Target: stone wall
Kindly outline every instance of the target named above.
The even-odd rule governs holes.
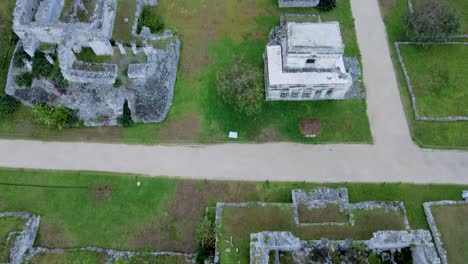
[[[321,0],[278,0],[280,9],[281,8],[302,7],[314,7],[318,5],[320,1]]]
[[[402,45],[468,45],[468,42],[456,42],[434,43],[408,42],[396,42],[394,43],[396,50],[397,54],[405,79],[410,95],[411,99],[413,112],[416,120],[420,121],[439,122],[468,121],[468,116],[458,116],[438,117],[434,117],[422,116],[419,112],[416,101],[416,96],[412,85],[410,76],[404,63],[403,58],[401,54],[400,47]]]

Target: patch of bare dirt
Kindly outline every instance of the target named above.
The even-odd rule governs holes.
[[[266,127],[268,128],[264,128],[257,137],[257,141],[262,142],[269,142],[276,141],[278,138],[278,132],[277,128],[273,127]]]
[[[44,221],[41,221],[39,232],[39,245],[42,246],[52,248],[68,248],[73,246],[73,242],[68,238],[65,231],[62,226]]]
[[[109,199],[110,196],[112,192],[112,187],[109,185],[102,185],[94,187],[93,192],[93,198],[95,202],[104,202]]]
[[[396,0],[379,0],[380,4],[381,10],[383,14],[384,15],[388,14],[389,11],[395,6],[396,2]]]
[[[160,129],[160,139],[164,141],[165,140],[192,140],[200,133],[201,129],[200,121],[200,117],[194,115],[190,115],[180,120],[168,122],[165,126]]]
[[[218,202],[227,202],[248,201],[252,194],[256,193],[256,187],[255,183],[236,182],[207,182],[183,181],[178,184],[176,190],[175,201],[166,208],[167,216],[160,220],[160,222],[147,225],[141,231],[137,233],[133,239],[134,248],[143,249],[183,252],[194,252],[197,248],[196,235],[197,229],[202,219],[206,206],[213,206]]]

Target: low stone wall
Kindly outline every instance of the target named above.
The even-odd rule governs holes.
[[[40,217],[30,213],[24,212],[5,212],[0,214],[0,218],[5,217],[10,217],[19,218],[27,220],[27,221],[22,231],[19,232],[19,235],[14,242],[12,247],[10,251],[9,264],[19,264],[23,263],[23,259],[25,255],[28,251],[32,250],[39,226],[40,221]]]
[[[399,212],[404,216],[405,229],[410,230],[409,222],[406,214],[406,210],[403,203],[398,201],[370,201],[355,203],[349,203],[348,190],[345,188],[329,189],[331,188],[317,188],[313,190],[308,191],[297,189],[291,191],[293,203],[270,203],[258,202],[236,203],[217,203],[216,207],[215,226],[218,231],[222,226],[223,207],[265,207],[269,206],[286,207],[291,207],[293,210],[293,217],[297,226],[330,226],[349,225],[353,226],[355,223],[355,217],[353,213],[354,210],[372,210],[381,208],[387,211],[394,211]],[[313,223],[301,223],[298,214],[298,204],[303,204],[309,208],[323,208],[330,204],[337,204],[342,212],[348,214],[349,218],[349,222],[335,222]],[[224,242],[219,239],[219,232],[216,232],[216,246],[214,263],[220,263],[220,254],[218,244]]]
[[[314,7],[318,5],[320,1],[321,0],[280,0],[278,1],[280,9],[281,8],[302,7]]]
[[[424,203],[423,206],[426,216],[427,221],[429,225],[435,244],[441,260],[443,264],[448,264],[447,257],[447,253],[443,246],[443,243],[441,238],[441,234],[438,229],[437,226],[436,222],[433,216],[431,209],[432,206],[455,205],[460,204],[468,204],[468,201],[455,201],[443,200],[445,201],[440,201],[428,202]]]
[[[421,116],[417,107],[416,101],[416,97],[414,91],[409,74],[403,60],[400,49],[400,45],[468,45],[468,42],[455,42],[433,43],[409,42],[396,42],[394,43],[396,50],[397,54],[405,79],[410,95],[411,99],[413,112],[414,112],[415,120],[421,121],[440,122],[468,121],[468,116],[460,116],[438,117],[433,117]]]

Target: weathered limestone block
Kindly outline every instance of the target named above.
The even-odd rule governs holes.
[[[112,56],[113,54],[113,49],[109,41],[104,41],[94,40],[96,41],[91,41],[89,44],[92,49],[97,56]]]
[[[280,8],[299,7],[314,7],[318,5],[320,1],[321,0],[279,0],[279,6]]]

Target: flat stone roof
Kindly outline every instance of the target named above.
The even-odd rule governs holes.
[[[335,72],[283,72],[282,64],[282,47],[279,45],[273,45],[267,47],[268,71],[269,85],[288,85],[301,84],[308,85],[331,84],[346,84],[352,81],[350,77],[340,78],[339,74]],[[344,66],[343,62],[339,62],[340,66],[344,71]]]
[[[291,47],[324,47],[343,48],[344,46],[341,35],[339,23],[337,22],[309,23],[311,22],[304,23],[288,22],[287,24],[288,46]]]

